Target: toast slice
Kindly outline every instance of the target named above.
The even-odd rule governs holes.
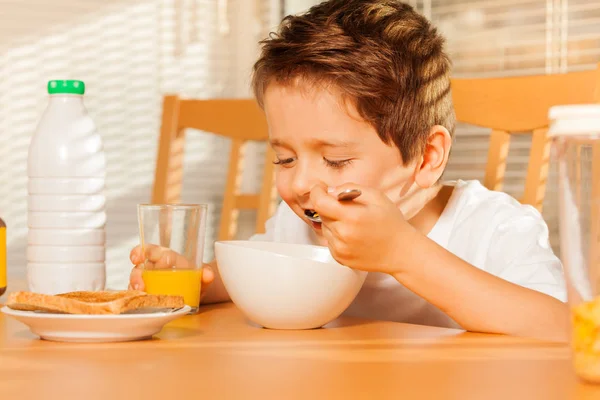
[[[26,311],[40,311],[52,313],[81,314],[121,314],[135,311],[163,309],[176,309],[184,307],[183,296],[153,295],[141,291],[129,290],[126,291],[79,291],[53,295],[49,295],[23,291],[11,293],[8,298],[6,304],[11,309]]]

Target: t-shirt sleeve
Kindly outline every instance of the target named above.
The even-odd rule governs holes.
[[[504,216],[494,227],[486,260],[486,270],[501,278],[524,287],[544,293],[561,301],[566,301],[566,288],[562,265],[559,259],[554,253],[550,245],[548,227],[539,212],[530,206],[518,206],[509,211],[510,216]]]

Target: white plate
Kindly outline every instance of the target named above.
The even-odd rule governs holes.
[[[155,312],[114,315],[98,315],[58,314],[13,310],[6,306],[0,310],[5,314],[15,318],[29,327],[32,332],[43,339],[52,341],[90,343],[97,342],[116,342],[146,339],[160,332],[165,324],[190,312],[190,307],[186,305],[181,309],[169,312]]]

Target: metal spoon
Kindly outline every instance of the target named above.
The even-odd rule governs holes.
[[[338,201],[349,201],[353,200],[361,195],[363,193],[358,189],[346,189],[338,194],[337,199],[338,197]]]
[[[347,189],[339,193],[337,197],[338,201],[349,201],[353,200],[361,195],[361,191],[357,189]],[[305,210],[305,216],[310,220],[314,222],[318,222],[318,223],[322,222],[320,216],[315,212],[311,210]]]

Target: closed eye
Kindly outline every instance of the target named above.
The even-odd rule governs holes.
[[[335,169],[340,169],[352,163],[353,159],[337,160],[331,160],[324,158],[323,159],[327,165],[328,166]]]
[[[274,164],[279,165],[287,165],[292,163],[292,162],[296,160],[293,158],[279,159],[279,158],[273,162]]]

